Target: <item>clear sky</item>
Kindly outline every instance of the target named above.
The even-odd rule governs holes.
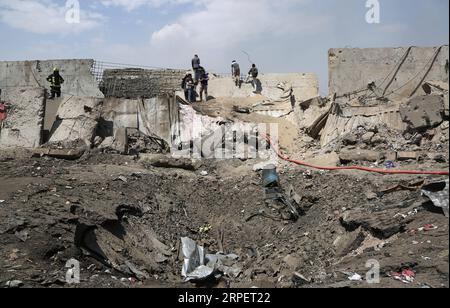
[[[366,0],[80,0],[81,14],[80,23],[66,23],[67,0],[0,0],[0,60],[22,60],[64,58],[93,58],[97,60],[159,67],[188,68],[194,52],[199,54],[205,67],[211,71],[223,73],[229,71],[231,60],[236,59],[245,67],[250,64],[243,51],[247,51],[263,73],[276,72],[312,72],[319,75],[322,93],[327,93],[327,52],[329,48],[346,47],[370,47],[429,46],[449,44],[449,0],[380,0],[380,24],[370,24],[366,22]]]

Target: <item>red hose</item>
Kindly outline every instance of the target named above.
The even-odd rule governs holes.
[[[266,140],[278,156],[280,158],[285,161],[299,165],[321,170],[355,170],[371,172],[375,173],[388,174],[401,174],[424,175],[449,175],[449,171],[428,171],[406,170],[390,170],[376,169],[365,167],[358,166],[336,167],[327,167],[317,166],[300,161],[289,158],[285,156],[274,146],[272,141],[269,136],[266,136]]]

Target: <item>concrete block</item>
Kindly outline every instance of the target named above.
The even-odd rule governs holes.
[[[391,161],[393,162],[397,160],[397,152],[393,151],[389,151],[391,152],[386,152],[384,155],[386,161]]]
[[[9,88],[4,91],[4,101],[10,106],[7,111],[7,118],[3,123],[3,128],[0,128],[0,148],[34,148],[40,146],[42,139],[42,133],[44,117],[45,101],[45,92],[43,88],[38,88],[33,87],[29,88]]]
[[[127,152],[128,146],[128,142],[127,129],[125,128],[121,128],[117,130],[115,134],[114,139],[115,148],[122,154],[128,153]]]
[[[158,168],[177,169],[182,169],[192,171],[198,170],[200,166],[198,161],[192,159],[182,158],[175,158],[171,157],[161,154],[140,154],[140,158],[139,162],[145,166],[150,166]]]
[[[445,112],[443,96],[437,95],[428,95],[426,96],[418,96],[408,101],[400,107],[400,113],[403,121],[408,124],[408,130],[412,132],[417,131],[421,131],[438,126],[444,121],[444,110]]]
[[[339,165],[340,161],[339,155],[335,152],[333,152],[326,154],[317,156],[317,157],[310,159],[309,158],[306,162],[313,165],[324,167],[334,167]]]
[[[361,227],[356,230],[352,232],[350,232],[338,237],[333,244],[335,247],[337,257],[338,256],[344,256],[355,250],[360,247],[360,246],[363,242],[365,238],[365,234],[363,232]]]
[[[378,152],[370,150],[362,150],[358,149],[356,150],[343,150],[339,155],[340,160],[342,163],[346,163],[354,161],[364,161],[375,162],[379,160],[380,160],[382,155]]]
[[[419,153],[415,152],[398,152],[397,154],[397,158],[399,161],[416,160],[419,158]]]
[[[93,98],[73,97],[61,103],[58,111],[57,118],[54,124],[51,132],[50,143],[67,142],[82,140],[89,148],[93,141],[101,112],[102,99]]]
[[[60,159],[73,160],[79,159],[84,153],[86,151],[86,147],[79,147],[81,148],[69,149],[58,149],[38,148],[33,150],[33,156],[37,157],[46,156],[52,157]]]
[[[361,139],[364,143],[369,144],[370,144],[372,139],[375,135],[375,133],[373,132],[368,132],[362,136]]]

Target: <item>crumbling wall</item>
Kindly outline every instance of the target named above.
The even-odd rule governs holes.
[[[104,71],[103,77],[102,90],[106,97],[111,97],[132,99],[141,98],[151,98],[166,94],[171,94],[176,91],[180,90],[182,78],[185,76],[186,71],[182,70],[161,69],[159,70],[134,69],[109,69]]]
[[[292,87],[294,96],[296,101],[301,101],[310,99],[319,96],[319,86],[318,77],[314,74],[291,73],[293,74],[263,74],[258,77],[260,84],[260,94],[270,99],[277,100],[285,93],[284,90],[279,87],[280,84],[282,88]],[[222,97],[245,98],[253,95],[254,90],[251,84],[243,83],[241,88],[237,88],[231,77],[218,77],[210,76],[211,79],[209,83],[209,95],[216,97]]]
[[[97,98],[92,98],[72,97],[62,103],[59,107],[56,119],[51,132],[50,143],[62,143],[66,144],[71,142],[75,142],[81,140],[85,143],[87,147],[91,146],[94,139],[96,130],[101,112],[102,100]]]
[[[400,112],[400,103],[392,103],[388,105],[370,106],[346,106],[343,108],[336,104],[333,106],[325,126],[321,134],[321,145],[324,146],[344,135],[349,132],[355,131],[360,127],[386,126],[387,128],[399,131],[403,131],[407,128],[407,124],[403,122]]]
[[[179,108],[178,104],[173,96],[159,96],[159,97],[148,99],[134,99],[106,98],[104,102],[102,114],[103,125],[108,127],[109,132],[105,134],[105,137],[111,137],[116,136],[118,130],[130,128],[138,130],[144,134],[150,136],[156,136],[162,139],[171,145],[175,137],[179,132]]]
[[[49,88],[49,83],[45,80],[53,71],[56,66],[59,70],[65,81],[62,87],[62,92],[68,95],[72,95],[80,97],[104,97],[98,88],[97,82],[91,71],[95,60],[87,59],[73,59],[73,60],[17,61],[8,61],[0,62],[0,88],[4,89],[16,87],[44,87]]]
[[[382,95],[383,93],[390,98],[398,99],[404,97],[409,97],[414,91],[416,87],[420,86],[422,79],[448,82],[448,46],[441,47],[423,47],[375,48],[361,49],[355,48],[333,49],[329,49],[329,93],[341,96],[359,90],[366,90],[369,83],[375,82],[378,94]],[[424,94],[420,87],[417,94]]]
[[[41,144],[44,115],[45,93],[43,88],[29,87],[25,88],[9,88],[3,92],[3,100],[8,104],[7,114],[7,118],[0,129],[0,148],[13,148],[17,147],[28,148],[33,148],[37,147]]]

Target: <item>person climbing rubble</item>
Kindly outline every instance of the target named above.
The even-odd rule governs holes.
[[[192,60],[192,68],[194,72],[194,80],[196,85],[198,84],[200,77],[200,73],[201,63],[200,59],[198,55],[195,55],[193,59]]]
[[[257,89],[257,80],[259,73],[258,69],[256,66],[256,64],[252,64],[252,68],[249,70],[248,75],[246,82],[247,83],[251,83],[255,92]]]
[[[182,88],[184,92],[184,96],[186,101],[189,101],[189,90],[187,86],[188,82],[188,81],[192,81],[193,84],[193,81],[192,74],[190,73],[188,71],[182,80],[181,87]]]
[[[185,82],[185,88],[187,92],[187,99],[189,103],[193,103],[197,100],[196,99],[195,83],[192,77],[192,74],[189,74]]]
[[[61,86],[64,82],[64,80],[62,76],[61,76],[58,68],[54,68],[54,70],[52,74],[47,77],[47,81],[50,83],[51,87],[51,97],[48,99],[53,99],[56,97],[61,97]]]
[[[203,93],[205,96],[205,103],[208,99],[208,92],[209,74],[205,71],[207,70],[202,69],[202,74],[200,77],[200,101],[203,101]]]
[[[232,77],[234,81],[236,86],[240,88],[241,86],[241,74],[240,67],[236,60],[233,60],[232,62],[231,69],[232,73]]]
[[[1,94],[2,94],[2,90],[0,88],[0,132],[3,127],[3,123],[6,119],[7,115],[6,111],[7,108],[5,103],[2,99]]]

